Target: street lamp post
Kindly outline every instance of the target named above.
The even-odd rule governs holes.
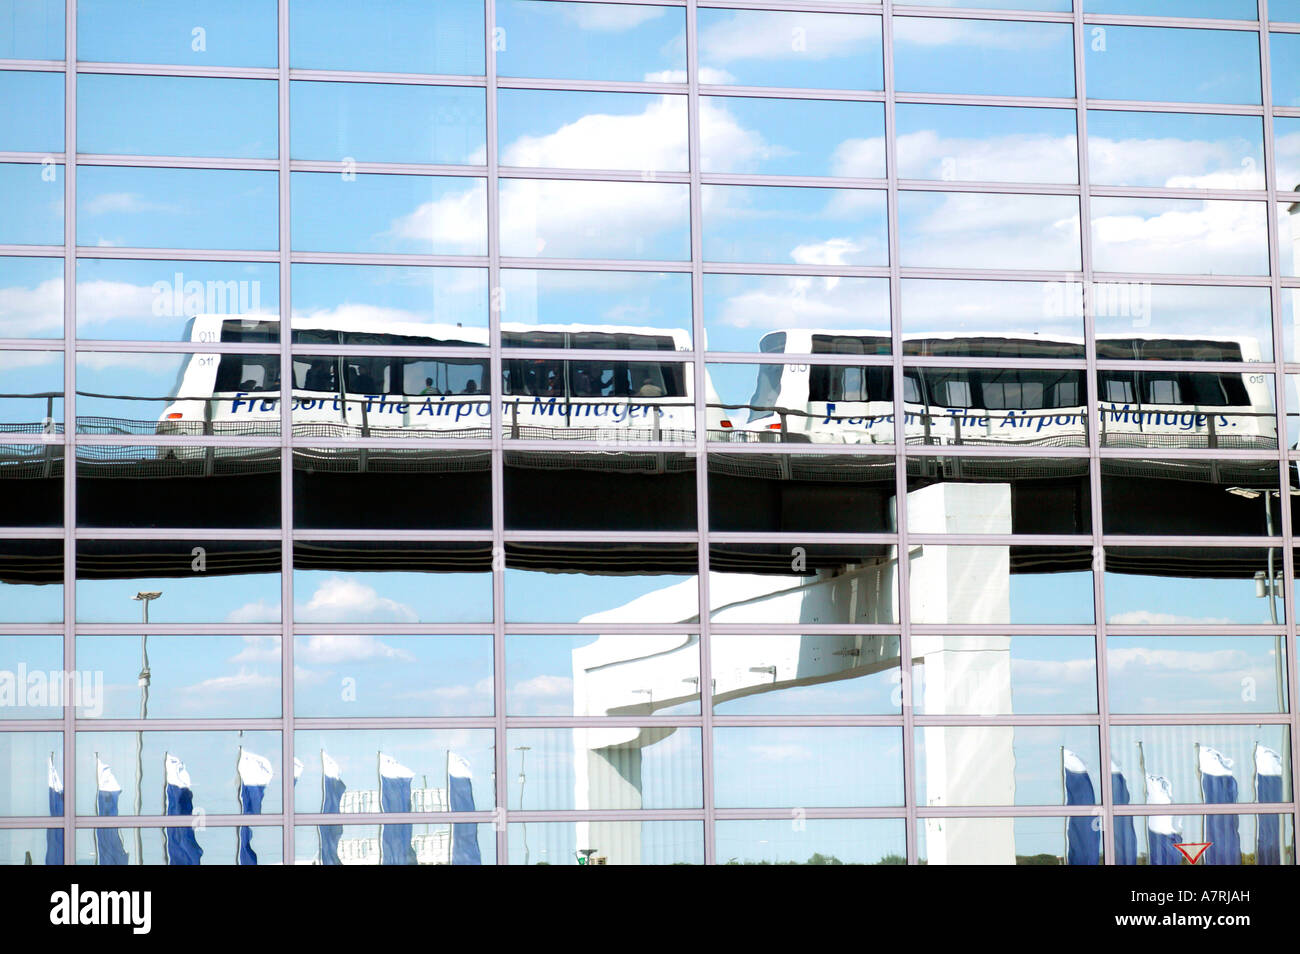
[[[520,771],[518,779],[520,788],[520,810],[524,810],[524,788],[526,781],[525,766],[524,761],[526,756],[526,752],[530,750],[530,746],[523,745],[514,747],[521,755]],[[524,866],[530,865],[530,853],[528,843],[526,822],[522,822],[522,831],[524,850]]]
[[[148,695],[151,678],[147,650],[147,626],[149,622],[149,603],[162,595],[160,591],[137,592],[133,599],[142,603],[142,622],[144,626],[141,637],[141,667],[138,678],[141,694],[140,718],[142,722],[147,718]],[[142,784],[143,768],[142,761],[143,725],[137,729],[134,812],[138,820],[142,807]],[[137,821],[135,832],[136,863],[141,866],[143,862],[141,829]]]

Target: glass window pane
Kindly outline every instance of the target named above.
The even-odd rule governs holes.
[[[624,453],[607,451],[597,455],[574,452],[507,452],[504,463],[504,520],[506,528],[523,530],[694,531],[697,525],[694,454]],[[587,362],[573,362],[572,383],[580,389],[586,384],[594,386],[600,369]],[[573,411],[587,406],[594,413],[600,405],[585,403],[574,406]],[[607,408],[607,415],[619,407],[615,403]]]
[[[8,26],[0,38],[0,58],[33,59],[64,59],[65,15],[66,3],[62,0],[0,0],[0,21]]]
[[[1047,533],[1062,534],[1091,533],[1089,470],[1086,458],[1034,458],[934,456],[910,458],[908,467],[909,527],[913,532]],[[977,529],[950,526],[944,520],[936,524],[934,518],[947,510],[973,508],[985,514]],[[918,524],[911,523],[914,514]]]
[[[487,337],[488,281],[486,269],[408,266],[296,264],[292,266],[293,320],[296,341],[324,344],[408,345],[428,347],[485,345]]]
[[[926,367],[906,370],[904,402],[909,406],[906,428],[923,443],[1048,446],[1086,446],[1089,417],[1085,412],[1086,388],[1081,370],[1061,369],[966,367],[950,368]]]
[[[1092,554],[1087,548],[1063,547],[1047,548],[1015,546],[925,545],[908,559],[913,622],[931,624],[1092,624],[1094,617]],[[958,527],[949,527],[947,532],[960,532]],[[920,524],[914,532],[926,532]]]
[[[1272,94],[1274,106],[1300,106],[1300,83],[1296,80],[1297,72],[1300,67],[1300,34],[1270,33],[1270,67],[1272,78]]]
[[[78,169],[77,240],[79,245],[136,246],[150,248],[205,248],[271,250],[278,245],[278,211],[277,172],[248,170],[105,167],[86,166]]]
[[[671,6],[527,0],[496,0],[495,17],[498,32],[497,67],[499,75],[516,77],[685,83],[686,79],[685,10]]]
[[[64,409],[63,374],[64,354],[56,351],[0,351],[0,376],[3,380],[3,393],[0,397],[0,432],[10,436],[20,434],[54,436],[63,433]]]
[[[749,173],[753,174],[885,178],[884,106],[876,103],[803,99],[776,99],[728,96],[700,98],[701,169],[707,173]]]
[[[708,185],[702,187],[704,260],[720,262],[763,262],[820,266],[855,265],[884,265],[888,263],[886,193],[872,190]]]
[[[513,543],[506,546],[505,597],[506,617],[509,622],[547,623],[556,622],[681,623],[698,619],[698,559],[694,545],[624,542],[618,543],[559,543],[549,544]]]
[[[1274,148],[1277,167],[1277,188],[1282,192],[1300,191],[1300,118],[1277,117],[1273,120],[1275,137]],[[1289,265],[1292,270],[1283,273],[1295,275],[1292,251],[1284,246],[1282,253],[1284,267]]]
[[[644,182],[601,182],[572,180],[504,179],[500,181],[501,254],[516,257],[689,260],[690,254],[688,186],[684,184]]]
[[[1198,865],[1264,865],[1295,864],[1294,816],[1273,814],[1220,815],[1218,816],[1197,815],[1193,816],[1139,815],[1131,817],[1138,853],[1117,859],[1117,864],[1184,865],[1187,859],[1172,845],[1181,842],[1206,842],[1210,838],[1219,839],[1217,848],[1212,841],[1198,861]]]
[[[686,96],[601,92],[575,92],[544,90],[503,89],[498,92],[498,121],[501,165],[519,167],[637,170],[647,174],[660,171],[684,171],[688,168]]]
[[[1273,375],[1220,372],[1171,372],[1154,365],[1138,370],[1108,370],[1099,372],[1101,446],[1130,447],[1238,448],[1268,450],[1278,446]]]
[[[911,699],[918,715],[1007,715],[1096,713],[1097,709],[1094,636],[985,635],[980,636],[912,634],[914,692]]]
[[[296,172],[292,174],[292,227],[294,248],[306,251],[405,253],[448,255],[483,255],[486,251],[486,197],[484,180],[475,178],[376,174],[344,174]]]
[[[905,822],[901,819],[810,819],[794,825],[788,820],[756,820],[720,820],[715,827],[718,864],[740,865],[906,865]]]
[[[62,792],[63,786],[63,734],[59,732],[0,732],[0,763],[5,769],[0,775],[0,816],[48,816],[62,813],[52,811],[50,785],[52,772]],[[43,861],[46,855],[44,837],[33,861]],[[51,857],[46,863],[63,863]]]
[[[1096,282],[1090,292],[1096,330],[1098,358],[1119,360],[1136,359],[1156,360],[1241,362],[1252,363],[1273,360],[1271,302],[1266,287],[1225,287],[1172,285],[1145,283]]]
[[[0,829],[0,865],[63,865],[62,843],[63,831],[59,829]]]
[[[63,245],[64,189],[62,165],[46,163],[0,163],[0,206],[7,208],[7,214],[0,221],[0,243],[26,245]]]
[[[63,585],[62,581],[63,541],[48,539],[0,539],[0,623],[57,623],[63,620]]]
[[[0,526],[61,527],[63,523],[63,496],[64,448],[61,444],[40,443],[23,445],[0,445]],[[5,480],[22,482],[3,484]]]
[[[690,274],[686,272],[630,272],[508,268],[501,271],[501,288],[498,302],[502,316],[502,343],[504,347],[682,351],[691,349],[692,321]]]
[[[917,821],[918,861],[926,865],[1095,865],[1101,863],[1103,833],[1098,816],[1088,814],[1068,817],[922,818]]]
[[[279,266],[271,263],[135,260],[81,258],[77,262],[77,334],[82,339],[117,340],[191,341],[196,343],[278,341],[278,326],[274,316],[279,304]]]
[[[60,72],[32,72],[0,70],[0,151],[62,152],[64,145],[64,74]],[[0,21],[8,21],[0,3]],[[5,40],[0,40],[1,51]]]
[[[1091,206],[1094,265],[1099,271],[1130,272],[1142,271],[1191,274],[1268,275],[1267,207],[1264,203],[1215,200],[1093,197]]]
[[[1125,458],[1105,458],[1100,465],[1104,529],[1107,533],[1176,535],[1189,534],[1243,536],[1281,533],[1278,492],[1278,467],[1276,461]]]
[[[702,8],[698,9],[699,81],[706,84],[833,89],[881,89],[883,77],[881,23],[879,16]]]
[[[345,0],[290,0],[290,64],[296,69],[315,69],[417,73],[483,75],[485,69],[483,0],[443,0],[435,5],[414,0],[394,0],[378,8],[360,7]]]
[[[1078,165],[1075,135],[1076,117],[1072,110],[912,104],[897,105],[899,178],[955,181],[1078,182]]]
[[[902,805],[903,798],[903,760],[901,731],[896,727],[719,727],[714,729],[715,800],[719,808],[865,807]]]
[[[1254,31],[1223,31],[1107,25],[1094,35],[1085,51],[1089,99],[1246,104],[1261,103],[1259,36]],[[1188,82],[1187,77],[1196,77],[1196,82]]]
[[[61,338],[63,333],[63,260],[59,258],[6,257],[0,258],[0,338]]]
[[[818,336],[834,342],[829,348],[852,349],[852,353],[889,354],[889,285],[886,279],[827,276],[781,276],[706,274],[703,279],[703,307],[709,350],[724,352],[750,352],[793,351],[787,344],[790,332],[810,334],[809,347],[815,347]],[[860,339],[870,336],[870,345]],[[857,331],[874,327],[874,332]]]
[[[291,156],[296,159],[367,162],[427,163],[484,165],[486,161],[485,95],[482,89],[446,86],[294,81],[291,85]]]
[[[895,464],[893,457],[843,455],[727,454],[716,448],[709,456],[710,530],[728,532],[890,532],[894,531],[893,502],[896,493]]]
[[[195,831],[194,842],[187,846],[193,854],[193,845],[197,845],[201,866],[229,866],[255,864],[278,865],[282,863],[283,836],[281,827],[257,825],[236,828],[215,826],[200,827],[197,820],[177,827],[153,829],[121,827],[99,829],[81,828],[76,831],[75,851],[77,865],[94,865],[111,863],[99,859],[118,856],[109,854],[114,843],[125,858],[125,864],[161,865],[187,863],[177,861],[169,862],[169,833],[180,831]],[[241,851],[241,839],[246,837],[248,846]],[[251,852],[251,860],[244,852]]]
[[[698,865],[704,862],[703,827],[699,821],[656,820],[638,821],[600,821],[512,823],[507,828],[510,850],[510,865]]]
[[[78,59],[82,61],[181,64],[200,66],[273,67],[277,65],[277,8],[275,0],[80,0],[77,9]]]
[[[889,624],[897,622],[897,547],[886,544],[792,543],[738,544],[712,544],[710,551],[710,616],[715,622],[727,624],[856,625]]]
[[[1211,804],[1229,802],[1264,803],[1289,801],[1291,794],[1291,768],[1287,725],[1140,725],[1111,727],[1111,758],[1128,778],[1132,804]]]
[[[0,635],[0,658],[5,668],[0,671],[0,697],[5,701],[0,707],[0,720],[55,720],[62,719],[64,702],[83,705],[88,712],[102,711],[105,693],[102,675],[97,679],[93,669],[83,663],[79,671],[64,676],[64,657],[61,634],[42,635]]]
[[[296,864],[363,865],[400,864],[424,865],[469,864],[496,864],[496,834],[491,824],[458,823],[453,825],[420,825],[417,832],[412,825],[367,826],[351,825],[300,827],[295,829]]]
[[[1091,726],[928,726],[915,728],[915,758],[918,805],[949,806],[1067,805],[1101,805],[1098,774],[1099,740],[1097,729]]]
[[[1252,635],[1222,636],[1113,636],[1108,636],[1109,700],[1111,712],[1129,714],[1190,713],[1282,713],[1288,710],[1285,643],[1284,636]]]
[[[1105,576],[1107,623],[1117,626],[1275,624],[1284,619],[1282,594],[1277,587],[1269,597],[1268,568],[1281,566],[1281,554],[1276,550],[1236,547],[1221,548],[1107,547]]]
[[[1196,18],[1253,20],[1257,15],[1257,0],[1181,0],[1176,11],[1160,0],[1083,0],[1083,10],[1088,13],[1103,13],[1148,16],[1172,16]],[[1279,1],[1271,0],[1270,8]]]
[[[904,353],[929,356],[1057,358],[1081,359],[1084,355],[1081,282],[1026,282],[961,280],[903,279],[901,286],[902,318],[904,329]]]
[[[277,83],[266,80],[84,74],[77,79],[79,152],[97,154],[185,156],[248,158],[275,158],[277,154]],[[204,122],[158,122],[159,116],[204,116]]]
[[[1069,97],[1074,95],[1073,33],[1069,23],[1022,23],[976,19],[944,19],[924,17],[896,17],[894,23],[894,46],[895,84],[898,91],[976,95],[1016,95],[1042,97]],[[1009,57],[1017,63],[1015,71],[1004,68]]]
[[[518,787],[511,786],[512,808],[528,811],[561,810],[622,810],[698,808],[702,806],[700,729],[685,727],[596,726],[579,728],[513,729],[507,732],[508,768]]]
[[[1079,270],[1081,258],[1079,239],[1079,202],[1074,196],[922,192],[902,191],[899,195],[900,260],[903,267],[982,268]]]
[[[692,634],[616,634],[578,636],[509,634],[506,638],[506,708],[511,716],[577,716],[694,715],[699,714],[699,636]]]
[[[1221,189],[1265,189],[1262,124],[1257,117],[1108,110],[1089,110],[1088,121],[1090,179],[1093,184],[1142,187]]]

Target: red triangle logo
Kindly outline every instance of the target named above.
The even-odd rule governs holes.
[[[1212,843],[1188,843],[1184,844],[1175,844],[1174,847],[1187,859],[1190,864],[1195,865],[1200,859]]]

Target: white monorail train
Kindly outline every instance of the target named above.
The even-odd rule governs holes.
[[[1108,445],[1212,447],[1276,447],[1277,433],[1273,394],[1268,375],[1248,366],[1262,361],[1258,340],[1247,337],[1105,335],[1097,340],[1101,359],[1172,358],[1244,363],[1241,372],[1165,370],[1155,361],[1139,370],[1100,370],[1097,425]],[[1081,369],[911,366],[904,370],[905,437],[909,443],[955,444],[1086,445],[1086,377]],[[736,419],[726,440],[757,441],[870,444],[894,441],[893,377],[889,364],[759,364],[757,389],[747,405],[748,420]],[[931,357],[1005,358],[1020,357],[1079,359],[1082,355],[1082,340],[1035,335],[905,335],[904,351]],[[759,342],[762,353],[801,355],[879,355],[889,354],[890,338],[887,332],[795,329],[770,332]]]
[[[564,357],[504,356],[501,385],[503,426],[517,438],[610,441],[694,442],[694,385],[690,365],[669,356],[691,348],[687,330],[588,325],[504,325],[503,338],[514,347],[572,349]],[[461,355],[432,357],[400,354],[403,346],[431,348],[483,347],[488,343],[488,330],[393,321],[377,332],[371,322],[294,320],[294,345],[393,347],[393,352],[343,356],[295,354],[293,358],[292,411],[295,433],[321,437],[366,436],[421,436],[487,438],[490,434],[491,405],[488,356]],[[182,368],[171,403],[164,410],[158,426],[159,433],[276,434],[279,420],[280,367],[278,354],[194,353]],[[274,316],[199,315],[189,320],[184,338],[195,343],[238,342],[275,344],[280,320]],[[712,428],[727,428],[717,395],[706,388]],[[665,352],[664,360],[608,357],[616,351]],[[598,349],[606,356],[581,358],[571,352]]]

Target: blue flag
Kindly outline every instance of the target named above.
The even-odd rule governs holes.
[[[50,754],[48,769],[48,800],[50,817],[62,820],[64,812],[64,788],[55,766],[54,755]],[[64,831],[62,827],[46,829],[46,846],[45,865],[64,865]]]
[[[96,754],[97,789],[96,794],[96,814],[102,817],[118,817],[118,803],[122,788],[108,766]],[[128,860],[123,844],[120,830],[115,828],[95,828],[95,841],[96,861],[97,865],[126,865]]]
[[[339,814],[342,796],[346,789],[337,763],[322,750],[321,755],[323,779],[321,814]],[[341,865],[338,849],[343,829],[341,825],[323,825],[318,827],[321,861],[322,865]]]
[[[1232,804],[1237,802],[1238,784],[1232,773],[1233,762],[1214,749],[1202,745],[1199,749],[1199,764],[1204,800],[1206,804]],[[1206,849],[1203,863],[1207,865],[1241,865],[1241,849],[1239,833],[1239,817],[1234,814],[1206,814],[1205,819],[1205,841],[1210,843],[1210,848]]]
[[[380,792],[381,812],[411,812],[411,795],[413,772],[390,757],[381,753],[379,759]],[[381,826],[381,865],[413,865],[417,863],[412,841],[413,824],[388,824]]]
[[[1167,816],[1148,816],[1146,820],[1148,837],[1148,865],[1180,865],[1184,858],[1174,845],[1181,842],[1181,834],[1178,830],[1174,817]],[[1173,804],[1172,787],[1168,779],[1162,776],[1146,775],[1147,793],[1147,804]]]
[[[1097,865],[1100,859],[1101,833],[1095,824],[1095,816],[1070,816],[1067,825],[1067,853],[1066,864],[1071,865]],[[1096,805],[1094,787],[1083,762],[1076,754],[1067,749],[1062,749],[1063,768],[1066,805]]]
[[[266,788],[273,776],[272,766],[269,760],[241,748],[238,761],[239,788],[238,793],[240,813],[248,815],[261,814]],[[237,865],[255,865],[259,863],[252,845],[253,828],[241,826],[238,831]]]
[[[183,763],[168,752],[165,756],[165,769],[164,814],[168,816],[191,816],[193,812],[193,799],[190,777]],[[200,865],[203,851],[197,842],[193,828],[189,825],[166,828],[164,843],[166,865]]]
[[[1120,865],[1137,865],[1137,843],[1134,818],[1130,816],[1114,815],[1115,864]],[[1130,792],[1126,781],[1118,766],[1111,762],[1112,798],[1115,805],[1130,805]]]
[[[1258,744],[1255,751],[1256,787],[1256,800],[1261,803],[1276,803],[1285,801],[1283,791],[1282,761],[1277,751]],[[1257,815],[1257,832],[1255,858],[1256,865],[1281,865],[1281,816],[1275,814]]]
[[[472,776],[469,763],[462,756],[448,752],[448,794],[450,812],[471,812],[475,810],[472,786]],[[478,824],[472,823],[454,823],[452,831],[451,865],[482,865],[477,835]]]

